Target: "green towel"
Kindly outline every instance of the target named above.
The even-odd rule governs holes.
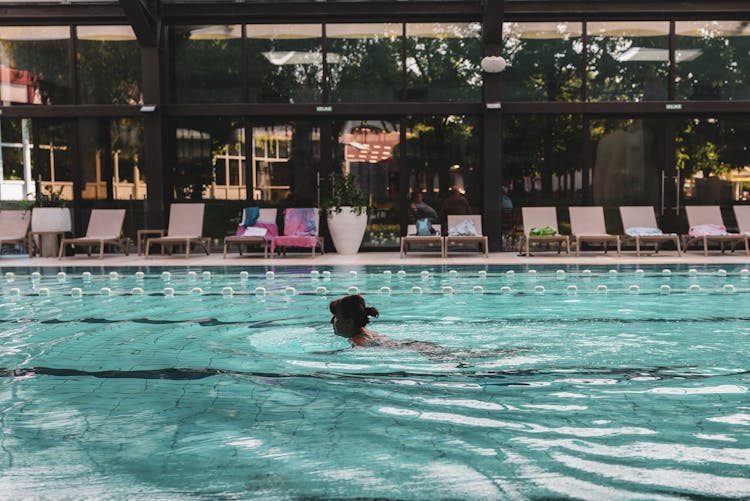
[[[556,230],[549,226],[544,226],[542,227],[535,227],[530,229],[529,234],[532,236],[552,236],[557,234]]]

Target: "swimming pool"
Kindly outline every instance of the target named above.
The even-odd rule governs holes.
[[[241,268],[197,269],[42,270],[4,269],[0,279],[0,392],[0,490],[5,498],[147,498],[151,499],[246,498],[540,499],[545,498],[616,499],[672,499],[688,497],[750,497],[750,267],[641,268],[623,266],[615,269],[472,267],[382,268],[296,268],[243,272]],[[382,312],[370,327],[393,338],[436,341],[452,351],[448,356],[430,357],[414,352],[370,348],[320,354],[346,347],[346,341],[332,334],[327,302],[358,291]]]

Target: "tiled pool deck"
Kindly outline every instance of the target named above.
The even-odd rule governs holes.
[[[90,267],[181,266],[215,267],[232,266],[252,267],[257,266],[323,266],[376,265],[397,267],[414,265],[418,266],[503,265],[516,266],[535,265],[635,265],[722,264],[731,265],[750,264],[750,258],[740,251],[732,253],[721,254],[718,250],[710,252],[708,256],[703,256],[702,251],[695,250],[678,257],[674,251],[665,251],[656,255],[649,254],[636,257],[634,251],[624,251],[621,257],[617,257],[616,253],[584,252],[579,257],[549,252],[541,252],[529,257],[521,256],[514,252],[503,252],[491,253],[486,258],[477,253],[456,254],[443,259],[433,253],[411,253],[402,259],[397,252],[361,252],[355,255],[341,255],[333,253],[311,257],[309,253],[290,253],[285,256],[264,259],[262,254],[228,255],[225,259],[220,252],[207,256],[198,253],[186,259],[182,253],[171,256],[152,256],[145,260],[144,256],[115,254],[107,255],[102,259],[81,255],[62,259],[6,255],[0,258],[0,267]]]

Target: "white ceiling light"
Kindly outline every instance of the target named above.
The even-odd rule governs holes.
[[[502,72],[506,68],[507,64],[506,60],[501,56],[487,56],[482,59],[480,64],[483,71],[490,73],[498,73]]]

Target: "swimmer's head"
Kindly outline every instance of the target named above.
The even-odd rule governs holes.
[[[380,314],[376,308],[366,306],[365,299],[360,295],[349,295],[331,302],[329,308],[333,316],[331,320],[335,333],[340,336],[345,337],[352,337],[360,333],[361,329],[369,322],[369,317],[376,317]]]

